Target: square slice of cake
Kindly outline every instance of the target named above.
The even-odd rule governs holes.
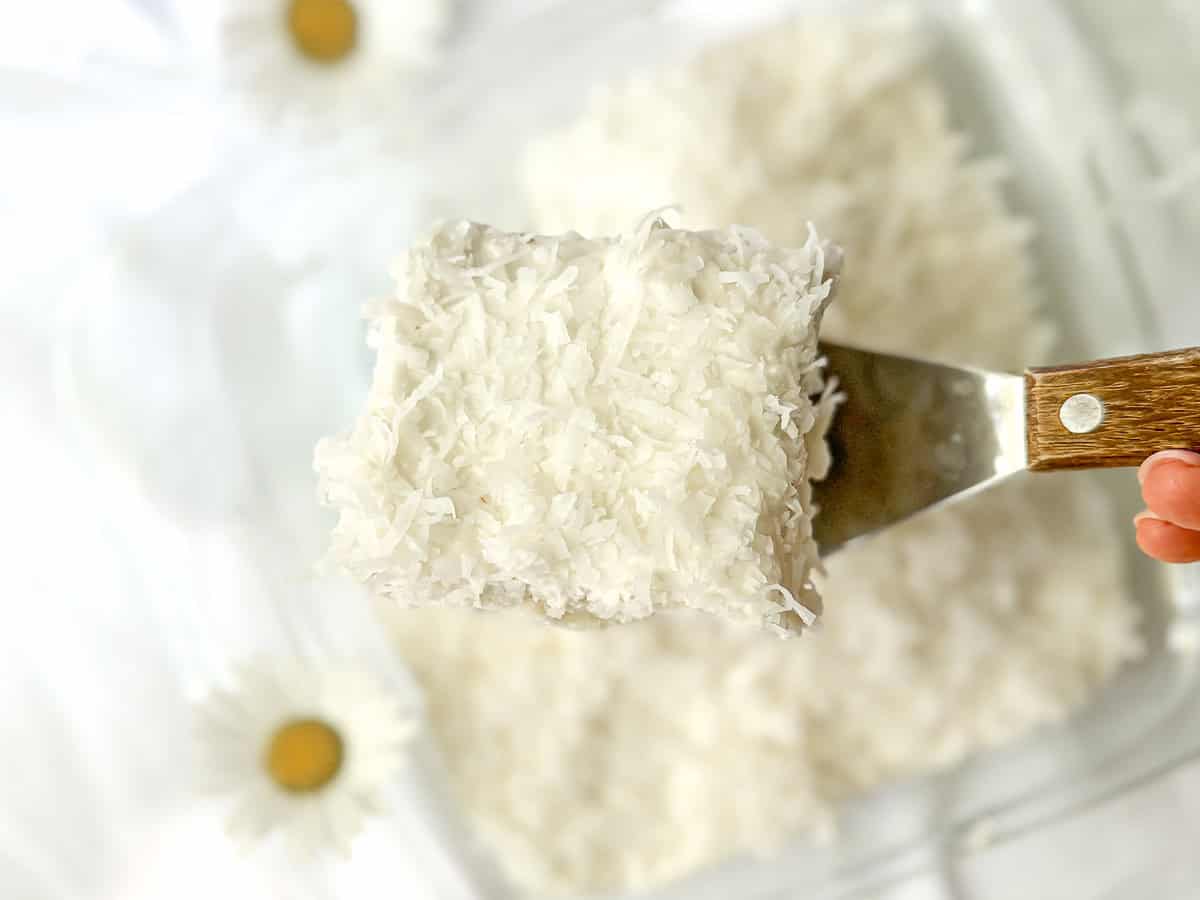
[[[369,342],[378,357],[364,410],[349,433],[321,441],[315,454],[322,501],[339,512],[329,555],[336,564],[377,593],[406,606],[524,607],[569,624],[627,623],[665,609],[688,607],[789,632],[812,622],[821,607],[809,576],[819,560],[812,536],[810,479],[822,477],[829,461],[822,437],[835,405],[818,362],[817,328],[833,287],[839,253],[812,233],[801,248],[775,247],[749,227],[685,232],[650,216],[635,233],[614,237],[509,233],[462,220],[441,225],[402,259],[394,297],[368,306]]]

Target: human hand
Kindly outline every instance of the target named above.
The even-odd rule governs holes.
[[[1163,562],[1182,563],[1200,561],[1200,454],[1177,450],[1155,453],[1140,466],[1138,475],[1143,497],[1149,509],[1138,514],[1134,520],[1138,544],[1145,553]]]

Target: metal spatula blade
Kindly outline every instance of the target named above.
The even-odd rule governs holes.
[[[852,539],[900,521],[928,507],[971,492],[1026,468],[1024,393],[1023,377],[961,368],[823,343],[821,349],[844,397],[828,434],[834,463],[826,479],[814,483],[814,498],[820,510],[814,520],[814,534],[823,553],[828,553]]]
[[[821,342],[821,351],[846,400],[838,409],[829,436],[834,461],[827,479],[814,483],[814,498],[819,508],[812,525],[821,553],[828,554],[851,540],[900,521],[920,511],[977,492],[1018,471],[1137,465],[1157,449],[1200,449],[1200,348],[1025,371],[1023,376],[960,368]]]

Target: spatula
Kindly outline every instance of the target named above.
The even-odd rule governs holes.
[[[813,484],[819,512],[814,521],[815,536],[823,554],[923,510],[972,494],[1022,470],[1046,471],[1139,465],[1149,454],[1166,449],[1200,449],[1200,348],[1027,370],[1023,376],[950,366],[822,342],[821,350],[846,399],[835,417],[830,434],[834,463],[827,479]]]

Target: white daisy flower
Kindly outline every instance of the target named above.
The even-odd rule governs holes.
[[[288,124],[334,126],[340,117],[369,118],[375,112],[393,109],[412,75],[435,61],[438,42],[450,19],[450,0],[174,0],[175,13],[193,43],[209,53],[217,66],[220,80],[266,118]]]
[[[241,668],[231,689],[217,689],[197,708],[200,742],[207,758],[206,788],[233,801],[228,830],[236,837],[252,840],[280,831],[295,850],[310,854],[329,847],[345,852],[367,817],[381,808],[380,797],[405,764],[407,746],[417,731],[418,716],[373,676],[357,670],[315,670],[294,664],[272,665],[259,663]]]

